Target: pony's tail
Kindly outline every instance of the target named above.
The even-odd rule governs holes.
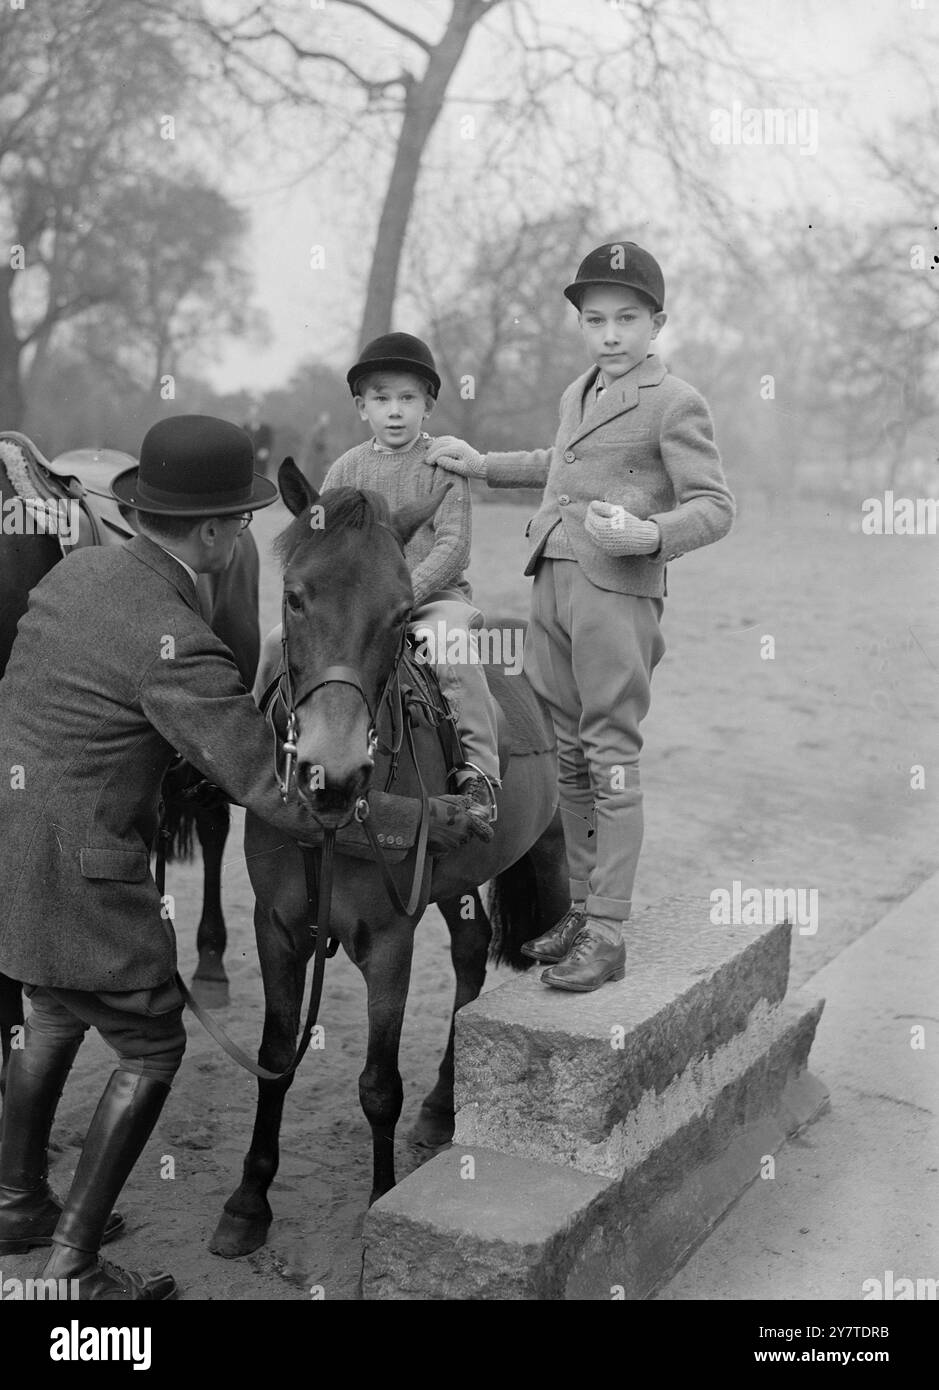
[[[531,854],[527,851],[520,859],[497,875],[489,884],[487,910],[492,928],[489,958],[494,964],[506,964],[517,970],[529,969],[536,962],[520,953],[522,944],[540,934],[542,929],[539,899],[539,886]]]
[[[166,838],[166,862],[190,862],[195,855],[198,816],[200,811],[212,811],[228,817],[228,799],[217,786],[207,783],[196,770],[186,763],[180,768],[171,771],[164,782],[163,793],[164,802],[163,831]]]
[[[166,837],[166,862],[190,862],[194,856],[196,815],[192,802],[187,802],[175,797],[168,797],[165,805],[163,823],[163,830]]]

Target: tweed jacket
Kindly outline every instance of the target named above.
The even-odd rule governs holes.
[[[601,589],[633,595],[660,596],[665,593],[665,565],[685,552],[717,540],[728,532],[734,519],[734,501],[725,481],[707,403],[693,387],[669,373],[658,357],[651,355],[595,397],[598,368],[593,367],[567,387],[561,398],[559,428],[553,449],[487,454],[487,482],[490,487],[544,487],[543,503],[525,533],[533,542],[525,572],[533,575],[549,532],[560,521],[573,554],[591,582]],[[594,499],[620,504],[640,518],[656,520],[663,540],[655,555],[612,557],[598,547],[584,528],[587,506]]]
[[[116,992],[153,988],[168,980],[176,966],[175,936],[148,865],[158,823],[161,782],[176,749],[241,804],[293,835],[303,833],[303,812],[282,806],[273,773],[271,736],[227,649],[199,614],[194,584],[180,564],[147,538],[139,535],[122,547],[80,549],[56,565],[32,591],[0,688],[0,971],[27,984]]]

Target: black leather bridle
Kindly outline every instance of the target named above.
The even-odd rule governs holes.
[[[297,708],[317,690],[331,683],[346,684],[357,690],[368,712],[367,755],[372,758],[378,746],[377,726],[383,709],[397,685],[400,664],[404,654],[407,632],[404,625],[391,669],[385,681],[374,713],[356,668],[347,664],[332,664],[309,674],[296,689],[290,667],[287,618],[288,610],[286,592],[282,601],[282,670],[277,680],[277,691],[286,715],[286,732],[283,744],[284,770],[281,776],[275,746],[275,773],[283,802],[288,802],[293,785],[315,819],[316,815],[296,777],[298,721]],[[360,807],[365,798],[360,798],[356,805],[356,818],[361,820]]]
[[[383,750],[389,753],[391,760],[387,787],[394,781],[402,742],[405,738],[419,787],[420,812],[413,877],[407,903],[403,900],[387,863],[384,851],[369,821],[369,805],[366,797],[359,797],[352,815],[361,825],[381,874],[385,888],[397,912],[408,918],[416,919],[421,895],[426,862],[430,815],[429,800],[414,745],[410,722],[404,710],[400,681],[400,669],[406,646],[407,629],[404,623],[395,657],[374,711],[356,668],[346,664],[331,664],[308,675],[297,688],[294,684],[290,668],[286,592],[282,601],[282,670],[262,697],[261,708],[266,708],[275,739],[274,756],[275,774],[284,804],[288,802],[293,787],[316,821],[316,813],[296,778],[298,722],[297,709],[310,695],[327,684],[338,683],[350,685],[359,692],[369,716],[367,748],[370,758],[379,746],[378,724],[386,705],[392,718],[392,744]],[[286,729],[283,744],[283,773],[279,770],[278,737],[273,712],[276,698],[280,700],[286,715]],[[324,837],[335,836],[335,831],[322,826]]]

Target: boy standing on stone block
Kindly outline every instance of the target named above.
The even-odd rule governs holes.
[[[651,676],[666,647],[660,630],[668,562],[729,532],[735,505],[725,481],[707,404],[695,389],[669,372],[649,347],[665,323],[663,274],[653,256],[632,242],[602,245],[588,255],[563,293],[578,311],[580,328],[594,365],[566,389],[560,402],[560,425],[553,449],[481,455],[463,440],[441,436],[428,452],[428,460],[459,474],[484,478],[493,487],[544,487],[541,507],[525,531],[534,544],[524,574],[534,576],[524,671],[551,709],[558,743],[560,801],[571,880],[571,908],[550,931],[522,948],[534,959],[551,963],[541,979],[558,988],[586,993],[625,974],[624,932],[643,835],[642,795],[639,783],[640,723],[650,707]]]

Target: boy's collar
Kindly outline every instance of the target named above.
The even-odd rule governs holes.
[[[659,383],[666,373],[665,369],[656,353],[649,353],[643,360],[635,365],[626,373],[607,384],[603,384],[601,368],[596,364],[589,369],[586,375],[586,385],[592,385],[598,395],[605,391],[614,391],[620,386],[630,386],[634,383],[639,386]]]
[[[373,436],[372,443],[373,451],[385,454],[400,454],[408,452],[415,447],[420,440],[429,441],[430,437],[428,433],[424,431],[421,431],[409,442],[395,448],[381,444],[377,437]]]
[[[649,354],[643,361],[618,378],[597,397],[595,390],[600,368],[594,365],[578,379],[569,397],[564,419],[568,434],[567,443],[569,447],[600,426],[638,405],[641,387],[658,385],[667,376],[667,370],[655,354]]]

